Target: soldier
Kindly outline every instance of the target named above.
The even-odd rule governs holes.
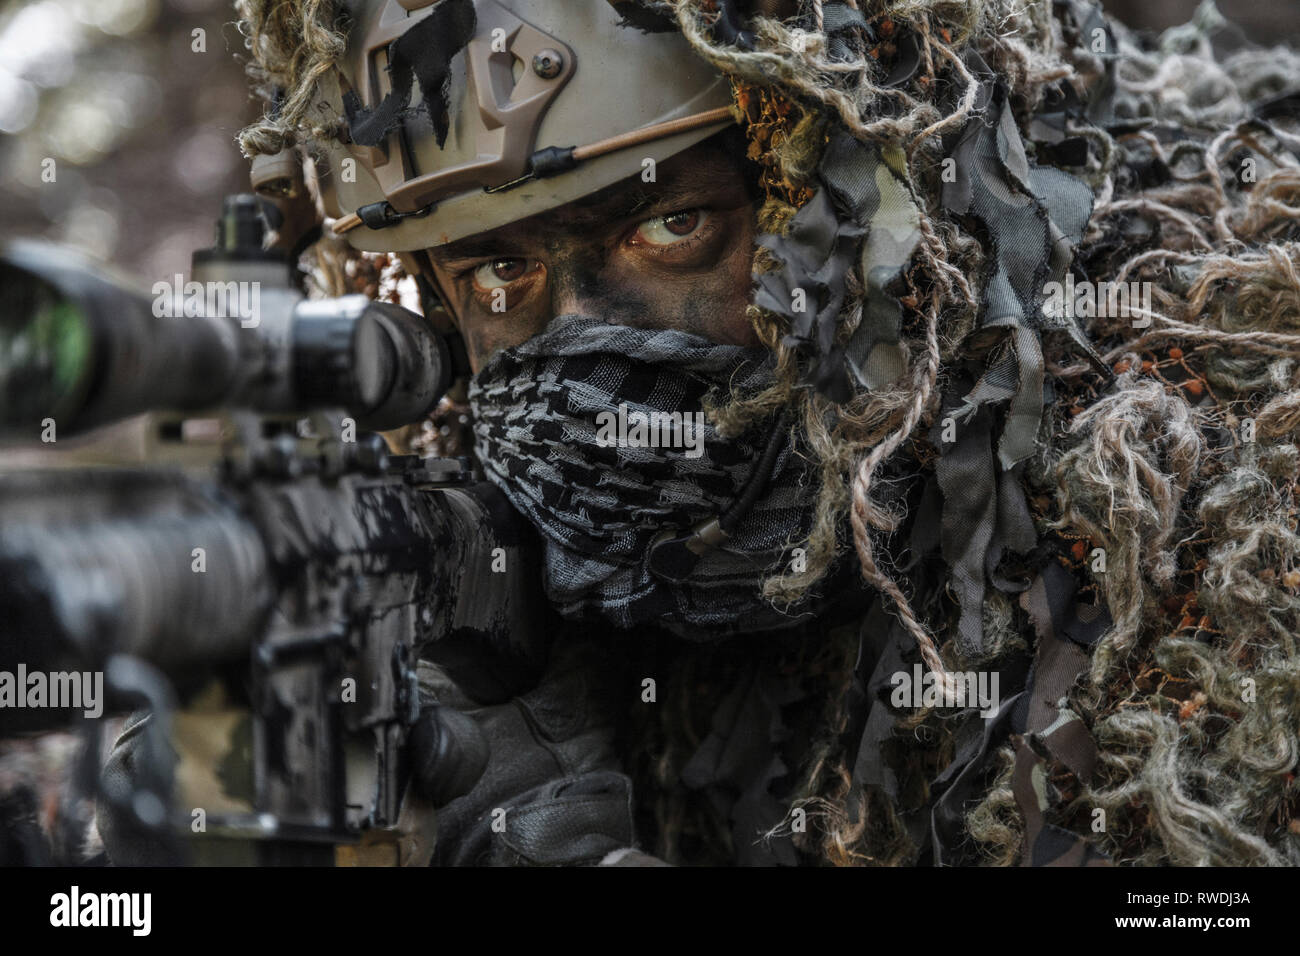
[[[629,759],[632,737],[650,732],[644,714],[683,706],[696,691],[675,674],[686,642],[732,641],[718,668],[733,711],[757,680],[774,699],[748,721],[798,695],[769,670],[833,624],[861,611],[861,590],[849,568],[834,602],[817,593],[778,608],[762,592],[763,581],[790,566],[813,527],[820,482],[781,408],[742,409],[777,384],[777,373],[748,313],[762,174],[732,116],[732,87],[661,14],[603,3],[567,4],[526,11],[519,5],[447,3],[413,6],[409,15],[391,4],[360,5],[353,12],[330,106],[309,121],[346,118],[347,134],[312,146],[334,231],[362,250],[397,252],[426,292],[426,313],[453,323],[465,342],[475,452],[485,471],[543,537],[546,594],[561,617],[542,686],[512,703],[488,707],[441,674],[431,689],[440,700],[475,712],[489,729],[494,755],[480,786],[439,813],[439,862],[573,863],[626,859],[638,832],[631,774],[652,775],[653,767]],[[750,845],[783,820],[784,809],[762,791],[780,758],[757,736],[736,767],[724,766],[713,742],[685,770],[731,843],[729,817],[742,835],[733,851],[702,844],[699,859],[795,860],[792,848]],[[705,418],[710,402],[740,408],[749,419],[729,433]],[[282,152],[254,164],[255,185],[284,166]],[[427,109],[409,109],[403,85],[413,78]],[[267,130],[252,130],[244,143],[258,145]],[[285,203],[284,221],[303,219]]]
[[[1278,194],[1292,179],[1294,105],[1255,56],[1215,74],[1208,13],[1152,54],[1115,29],[1089,0],[1035,4],[924,1],[892,16],[857,2],[394,0],[291,4],[243,0],[255,74],[273,108],[241,138],[282,246],[302,252],[320,224],[358,251],[394,253],[418,284],[428,319],[460,333],[466,358],[461,390],[478,465],[542,539],[541,575],[553,613],[547,670],[534,688],[514,697],[483,685],[473,653],[452,660],[431,648],[424,693],[476,716],[493,745],[488,769],[473,791],[439,810],[436,863],[1092,863],[1118,858],[1204,862],[1294,860],[1285,769],[1252,750],[1255,737],[1298,745],[1278,707],[1242,710],[1172,672],[1236,674],[1249,638],[1218,642],[1196,594],[1216,605],[1229,629],[1246,583],[1226,490],[1199,510],[1183,495],[1224,477],[1207,463],[1216,420],[1192,411],[1215,375],[1238,393],[1287,373],[1274,363],[1294,339],[1241,337],[1213,304],[1216,281],[1257,281],[1255,305],[1273,301],[1243,244],[1278,241]],[[1178,320],[1143,306],[1126,315],[1048,304],[1049,292],[1150,275],[1157,303],[1191,303]],[[1240,482],[1272,482],[1295,470],[1286,443],[1264,461],[1243,450]],[[1185,727],[1213,720],[1221,755],[1177,754]],[[1253,150],[1250,179],[1226,180],[1219,161],[1224,149]],[[1181,333],[1224,351],[1195,366],[1168,341]],[[321,204],[290,185],[306,161]],[[1289,443],[1292,430],[1273,409],[1271,437]],[[1150,772],[1126,756],[1165,748]],[[1148,708],[1128,701],[1137,672]],[[1273,270],[1294,251],[1270,245]]]

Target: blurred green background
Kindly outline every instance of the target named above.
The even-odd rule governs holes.
[[[210,244],[212,225],[223,194],[247,189],[247,170],[233,137],[258,111],[243,80],[244,40],[236,28],[231,0],[9,0],[0,4],[0,236],[37,235],[78,246],[149,283],[187,270],[192,249]],[[1300,40],[1300,0],[1220,0],[1220,9],[1260,43]],[[1131,26],[1158,29],[1187,20],[1198,0],[1105,0],[1106,7]],[[55,159],[56,182],[41,182],[42,160]]]

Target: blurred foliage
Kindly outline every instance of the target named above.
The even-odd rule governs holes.
[[[243,78],[244,47],[229,0],[13,0],[0,6],[0,221],[4,236],[38,236],[73,244],[149,283],[187,269],[192,248],[210,244],[212,225],[224,193],[247,189],[247,168],[234,142],[235,133],[257,113]]]
[[[1266,45],[1289,41],[1293,44],[1300,40],[1300,3],[1295,0],[1217,0],[1219,9],[1227,19],[1238,25],[1251,40]],[[1160,30],[1188,21],[1201,0],[1101,0],[1104,8],[1123,23],[1135,29]]]

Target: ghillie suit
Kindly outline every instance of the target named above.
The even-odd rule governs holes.
[[[1300,720],[1300,541],[1296,527],[1300,274],[1295,221],[1300,209],[1300,56],[1245,48],[1207,4],[1191,24],[1150,41],[1109,22],[1089,0],[911,0],[895,3],[813,0],[746,11],[730,0],[616,3],[632,29],[679,29],[698,53],[732,79],[734,107],[764,188],[751,319],[779,363],[777,385],[712,413],[719,427],[737,431],[778,407],[795,408],[822,477],[818,518],[799,565],[765,585],[777,606],[794,602],[848,551],[879,596],[862,626],[768,653],[764,670],[743,656],[701,650],[665,680],[702,689],[637,729],[656,852],[671,860],[725,859],[742,830],[715,805],[682,792],[723,782],[742,714],[766,724],[776,758],[753,774],[750,823],[775,803],[790,811],[767,835],[828,863],[1294,863],[1300,856],[1293,806]],[[243,2],[256,69],[277,107],[242,139],[250,154],[336,134],[311,111],[312,88],[343,44],[331,4]],[[895,703],[895,677],[920,664],[951,689],[964,671],[998,672],[1001,701],[995,712]],[[816,745],[795,757],[784,747],[796,728]]]

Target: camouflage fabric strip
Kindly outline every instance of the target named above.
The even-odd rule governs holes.
[[[878,390],[892,383],[906,370],[905,357],[899,342],[902,313],[898,300],[887,291],[911,259],[920,239],[920,214],[899,172],[905,161],[900,150],[895,147],[882,154],[879,149],[860,143],[841,129],[832,136],[822,160],[821,175],[829,189],[858,222],[869,227],[860,255],[859,270],[867,288],[862,317],[845,348],[848,372],[857,389]]]
[[[1062,762],[1083,783],[1090,781],[1096,762],[1096,746],[1084,723],[1066,704],[1066,694],[1088,663],[1087,654],[1076,644],[1057,635],[1052,616],[1045,579],[1041,574],[1022,596],[1021,603],[1030,616],[1039,640],[1028,698],[1027,734],[1014,738],[1016,751],[1011,787],[1026,824],[1022,856],[1023,866],[1109,866],[1109,861],[1080,836],[1045,821],[1053,800],[1047,773],[1049,759]]]

